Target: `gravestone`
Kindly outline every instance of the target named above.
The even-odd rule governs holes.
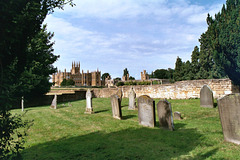
[[[172,131],[174,130],[173,119],[171,105],[167,100],[160,100],[157,105],[157,109],[159,122],[159,127],[161,128],[168,129]]]
[[[208,85],[204,85],[201,89],[200,94],[200,105],[201,107],[214,108],[214,104],[213,93],[209,86]]]
[[[138,97],[138,114],[139,124],[147,127],[155,127],[156,123],[155,116],[155,101],[153,99],[146,95],[145,95]]]
[[[121,104],[120,97],[119,99],[118,95],[113,95],[111,96],[111,100],[112,110],[113,118],[121,120],[122,119]]]
[[[68,107],[72,107],[72,105],[69,101],[68,103]]]
[[[136,106],[135,97],[136,99],[136,94],[133,89],[132,87],[129,93],[129,104],[128,109],[131,110],[136,110],[137,109]]]
[[[57,109],[57,95],[55,94],[54,98],[50,107],[52,109]]]
[[[86,93],[86,111],[83,113],[88,114],[93,114],[94,112],[93,113],[92,102],[92,94],[89,88]]]
[[[120,100],[122,101],[122,91],[120,87],[117,91],[117,93],[116,93]]]
[[[175,113],[174,111],[174,118],[175,120],[179,120],[183,119],[180,112],[176,111]]]
[[[21,103],[22,113],[24,110],[24,97],[22,96]]]
[[[240,94],[238,93],[236,94],[231,94],[224,97],[218,100],[218,108],[221,122],[224,138],[225,141],[234,143],[239,145],[240,143]]]

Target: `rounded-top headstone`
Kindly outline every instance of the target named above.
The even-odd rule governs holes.
[[[121,120],[122,118],[121,105],[121,101],[118,96],[119,95],[113,95],[111,96],[111,100],[112,110],[113,118]]]
[[[155,116],[155,101],[153,99],[146,95],[145,95],[138,97],[138,114],[139,124],[147,127],[155,127],[156,123]]]
[[[129,94],[129,104],[128,109],[131,110],[135,110],[136,108],[136,101],[135,103],[136,94],[133,89],[134,88],[131,88]]]
[[[240,94],[238,93],[236,94],[232,94],[222,97],[224,98],[218,99],[218,108],[223,131],[224,139],[225,141],[234,143],[239,145],[240,143]]]
[[[208,85],[204,85],[201,89],[200,92],[200,105],[201,107],[214,108],[214,104],[213,93],[211,89]]]
[[[86,93],[86,111],[83,113],[88,114],[93,114],[94,112],[93,113],[92,100],[92,94],[89,88]]]
[[[172,131],[174,130],[173,119],[171,106],[171,102],[170,104],[167,100],[160,100],[157,105],[158,116],[159,120],[159,127],[161,128],[168,129]]]

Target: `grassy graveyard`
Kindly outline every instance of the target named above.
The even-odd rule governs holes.
[[[174,120],[175,130],[174,132],[158,128],[158,119],[156,128],[149,128],[143,127],[138,124],[138,120],[137,111],[128,110],[128,99],[124,98],[122,102],[122,110],[123,120],[117,120],[112,118],[111,103],[109,98],[95,98],[93,101],[93,107],[95,114],[89,115],[84,114],[86,105],[86,100],[71,102],[72,106],[68,107],[68,103],[63,104],[59,104],[57,110],[49,109],[49,106],[44,106],[25,109],[26,113],[23,119],[34,120],[34,124],[28,131],[28,137],[26,138],[25,149],[22,153],[23,159],[80,159],[240,159],[240,146],[223,141],[223,135],[217,108],[200,108],[200,99],[180,100],[170,100],[173,112],[178,111],[182,113],[184,120]],[[11,111],[14,113],[22,114],[21,109]],[[155,103],[158,104],[158,99],[155,99]]]

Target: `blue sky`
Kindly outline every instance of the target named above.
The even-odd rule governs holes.
[[[81,65],[81,70],[88,71],[94,71],[98,69],[103,73],[108,72],[113,78],[118,77],[122,77],[124,68],[128,68],[130,75],[140,80],[140,73],[145,69],[149,73],[157,69],[161,69],[174,68],[177,55],[184,61],[190,60],[192,51],[195,46],[199,44],[198,40],[201,34],[206,31],[207,27],[206,21],[207,13],[213,15],[221,10],[222,5],[227,1],[225,0],[136,0],[75,0],[76,7],[66,6],[64,10],[57,10],[46,18],[45,22],[48,26],[48,31],[54,32],[55,35],[53,39],[55,42],[54,53],[61,56],[53,65],[62,71],[66,68],[70,72],[72,61],[80,61]]]

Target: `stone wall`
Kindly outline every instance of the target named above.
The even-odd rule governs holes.
[[[37,97],[32,98],[24,101],[24,106],[25,108],[30,107],[39,106],[48,105],[50,106],[54,97],[54,94],[50,95],[45,95]],[[84,90],[80,90],[82,91],[75,91],[75,93],[69,93],[61,94],[57,94],[57,103],[67,102],[79,100],[87,98],[86,97],[86,91]],[[19,99],[19,103],[15,105],[16,106],[12,108],[21,108],[21,102]]]
[[[155,85],[146,85],[128,86],[124,86],[120,87],[123,93],[123,97],[127,97],[131,87],[132,87],[136,93],[137,98],[142,95],[147,95],[153,98],[179,99],[200,98],[200,91],[203,85],[205,84],[209,85],[213,92],[214,98],[219,98],[232,93],[239,93],[239,87],[232,84],[231,80],[227,79],[212,79],[208,80],[200,80],[182,81],[171,84]],[[75,101],[76,100],[85,99],[86,91],[84,88],[79,90],[61,90],[52,90],[49,94],[51,95],[45,95],[40,97],[34,98],[25,102],[25,107],[29,107],[47,105],[51,105],[55,93],[58,94],[57,99],[58,103],[63,102]],[[92,88],[93,98],[108,98],[117,92],[118,88]],[[15,108],[20,108],[21,104],[18,103]]]
[[[239,87],[234,86],[231,81],[232,80],[226,79],[206,79],[202,80],[198,80],[180,81],[172,84],[154,85],[147,85],[127,86],[123,86],[121,87],[123,92],[123,97],[128,97],[128,93],[131,87],[133,87],[133,88],[136,93],[137,98],[138,97],[142,95],[147,95],[151,97],[152,98],[157,98],[178,99],[200,98],[200,91],[203,85],[205,84],[209,85],[213,92],[213,94],[214,98],[218,98],[222,97],[227,94],[239,92]],[[94,96],[96,97],[103,98],[107,98],[111,96],[113,94],[117,92],[117,88],[106,88],[102,89],[93,89]]]

